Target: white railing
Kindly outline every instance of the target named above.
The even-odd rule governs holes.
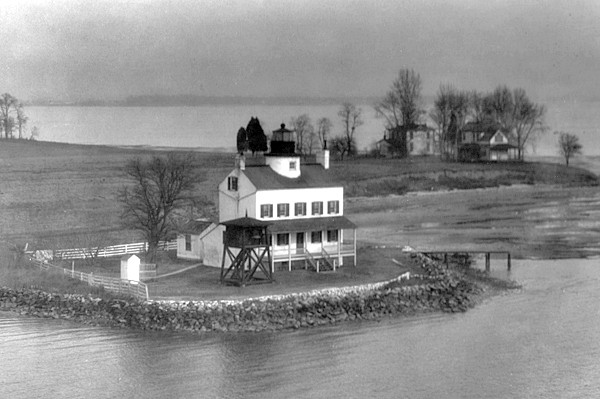
[[[120,256],[128,254],[134,254],[146,252],[148,248],[148,244],[145,242],[133,243],[110,246],[99,248],[78,248],[53,250],[53,257],[65,260],[82,259],[86,259],[98,257],[107,257]],[[177,240],[165,241],[159,242],[158,249],[161,250],[177,250]],[[39,252],[47,253],[52,251],[43,250]]]
[[[286,248],[272,250],[272,255],[275,260],[279,261],[283,259],[287,259],[290,255],[293,260],[300,258],[304,258],[307,251],[307,249],[301,248],[297,248],[293,246],[290,249]],[[345,256],[354,255],[354,248],[353,244],[342,244],[340,250],[340,254]],[[337,257],[338,251],[337,245],[333,245],[329,246],[323,246],[323,248],[329,256],[333,258]],[[313,256],[321,252],[321,248],[314,248]]]
[[[67,269],[42,261],[32,261],[33,264],[43,270],[48,270],[60,273],[68,277],[82,281],[92,286],[102,286],[106,290],[134,296],[141,300],[149,300],[147,285],[142,282],[127,280],[111,277],[95,275]]]

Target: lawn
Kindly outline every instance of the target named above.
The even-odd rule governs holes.
[[[120,222],[121,208],[115,193],[128,182],[121,171],[126,162],[135,157],[144,157],[156,154],[156,150],[20,141],[1,141],[0,146],[0,229],[1,245],[29,243],[29,249],[52,249],[111,245],[142,241],[140,233],[123,229]],[[465,164],[441,162],[437,157],[418,157],[406,159],[377,159],[361,158],[331,162],[331,177],[344,186],[347,205],[346,214],[359,226],[359,244],[389,242],[416,242],[420,230],[405,233],[404,227],[438,223],[441,214],[455,211],[445,209],[446,198],[426,197],[434,205],[426,206],[423,198],[385,197],[373,202],[376,209],[369,208],[370,199],[363,198],[416,191],[434,191],[458,188],[493,187],[518,183],[573,185],[598,185],[598,176],[579,168],[570,168],[554,163]],[[224,298],[249,295],[254,296],[304,290],[320,287],[349,285],[388,280],[404,271],[390,260],[402,254],[361,248],[357,268],[345,266],[336,273],[315,274],[303,271],[277,273],[273,284],[241,288],[219,286],[219,269],[198,267],[184,273],[158,280],[150,286],[150,297],[171,298]],[[234,154],[195,152],[196,166],[205,178],[198,183],[194,209],[186,210],[189,217],[207,216],[216,219],[217,185],[234,165]],[[120,259],[113,259],[92,267],[82,262],[75,263],[76,271],[93,271],[98,274],[119,276]],[[189,266],[194,263],[175,261],[170,257],[159,261],[159,275]],[[440,246],[439,237],[426,231],[421,231],[424,240],[439,240],[435,244]],[[461,214],[473,217],[477,209],[466,209]],[[473,242],[470,232],[460,241]],[[394,202],[384,211],[381,207],[387,201]],[[411,203],[415,206],[411,212],[406,212]],[[456,236],[454,227],[449,233],[451,237]],[[66,263],[63,267],[70,268],[72,264]]]
[[[418,272],[418,267],[414,265],[409,257],[399,249],[375,249],[368,246],[358,249],[357,266],[352,266],[351,258],[345,258],[345,265],[334,272],[318,273],[304,270],[284,271],[275,271],[275,282],[239,287],[220,284],[220,268],[203,266],[194,262],[175,259],[174,254],[162,253],[159,260],[158,279],[148,282],[150,299],[180,300],[229,299],[284,294],[292,292],[303,292],[321,288],[350,286],[390,280],[407,271]],[[81,261],[75,261],[75,271],[113,277],[120,277],[120,261],[117,257],[109,259],[99,259],[94,265]],[[59,266],[70,269],[71,262],[54,262]],[[159,276],[170,274],[190,267],[197,266],[188,270],[165,277]],[[401,266],[391,260],[401,262]]]
[[[116,199],[117,191],[128,183],[122,171],[127,161],[136,157],[144,157],[156,154],[156,150],[140,148],[123,148],[103,146],[90,146],[17,140],[0,142],[0,206],[0,235],[9,242],[23,244],[27,242],[39,249],[67,248],[98,245],[102,246],[142,241],[139,232],[123,229],[121,225],[121,205]],[[590,172],[553,163],[511,163],[469,164],[441,162],[437,156],[403,159],[382,159],[362,158],[340,161],[332,161],[329,173],[333,179],[343,184],[346,198],[398,194],[414,191],[432,191],[458,188],[493,187],[518,183],[535,184],[598,184],[597,177]],[[234,166],[234,154],[224,153],[194,152],[197,167],[204,179],[198,183],[193,207],[188,207],[184,213],[189,217],[217,217],[217,185]]]

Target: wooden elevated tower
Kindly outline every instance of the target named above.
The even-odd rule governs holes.
[[[223,237],[224,248],[222,261],[220,278],[221,284],[230,284],[241,286],[252,284],[272,282],[271,256],[267,229],[270,223],[251,218],[245,217],[220,223],[226,227]],[[226,259],[230,260],[230,265],[226,268]]]

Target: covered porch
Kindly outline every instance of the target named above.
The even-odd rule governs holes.
[[[517,160],[518,156],[517,147],[511,144],[496,144],[490,146],[487,150],[487,160],[492,161],[506,161]]]
[[[326,217],[310,218],[276,221],[269,227],[268,232],[271,236],[271,270],[275,271],[276,264],[287,266],[287,270],[291,272],[293,264],[300,264],[302,268],[315,270],[316,272],[335,270],[344,264],[344,258],[352,258],[353,265],[356,265],[356,226],[346,218],[342,216]]]

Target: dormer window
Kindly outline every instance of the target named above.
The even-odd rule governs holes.
[[[233,176],[229,176],[228,179],[228,190],[231,191],[238,191],[238,177]]]
[[[295,171],[296,169],[296,161],[290,161],[289,163],[289,167],[290,171]]]

